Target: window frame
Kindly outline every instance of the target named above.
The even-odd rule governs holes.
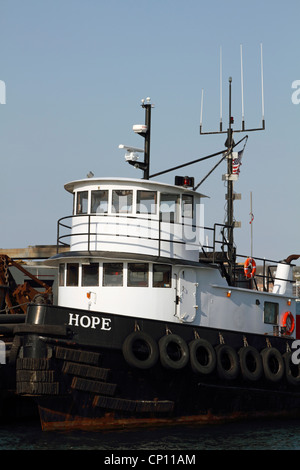
[[[154,263],[152,269],[152,287],[155,288],[171,288],[172,286],[172,266],[170,265],[159,263]],[[169,272],[169,284],[168,286],[163,278],[163,281],[155,281],[155,270],[157,267],[161,267],[168,268],[168,271],[156,271],[156,273],[162,273],[164,279],[164,274],[165,272]]]
[[[133,211],[133,205],[134,193],[133,189],[112,189],[111,211],[114,214],[131,214]],[[120,205],[119,203],[120,199],[118,199],[118,211],[114,205],[114,199],[115,193],[118,197],[118,198],[127,196],[131,196],[131,200],[129,204],[128,205],[128,200],[126,205],[127,207],[127,209],[120,210]],[[129,193],[127,194],[116,194],[118,193]]]
[[[90,214],[107,214],[109,210],[109,193],[108,189],[93,189],[90,191],[91,195],[90,212]],[[100,199],[100,203],[97,208],[98,209],[101,205],[102,202],[106,202],[106,210],[94,211],[93,208],[93,195],[96,193],[106,193],[106,199]]]
[[[182,194],[181,204],[182,218],[185,219],[193,219],[194,213],[194,199],[193,195],[187,194]],[[185,199],[188,198],[191,200],[191,215],[185,215]]]
[[[95,262],[96,263],[82,264],[81,267],[81,286],[84,287],[98,287],[99,285],[99,263]],[[91,274],[85,273],[85,270],[89,270],[87,269],[92,268],[95,267],[97,268],[97,272],[95,277],[94,278],[95,280],[93,284],[92,282],[86,283],[85,277],[88,276],[92,277]]]
[[[79,263],[71,262],[70,263],[66,263],[66,284],[64,284],[68,287],[78,287],[79,285]],[[75,270],[73,271],[72,271],[71,267],[76,268],[76,272],[75,279],[77,278],[77,283],[73,281],[71,283],[71,277],[75,274]]]
[[[279,316],[279,303],[277,302],[264,301],[263,318],[264,323],[267,324],[276,325],[278,324]],[[265,310],[269,307],[275,307],[275,311],[273,312],[272,312]],[[276,320],[274,321],[270,321],[272,320],[271,316],[273,315],[274,316],[273,320]]]
[[[128,263],[127,266],[127,287],[149,287],[149,264],[147,263]],[[136,281],[132,279],[130,274],[133,273],[138,273],[140,272],[144,272],[142,273],[146,274],[146,279],[142,280],[137,279]],[[143,266],[147,268],[142,271],[132,271],[131,265],[132,266]]]
[[[180,194],[176,193],[171,193],[162,192],[160,193],[159,210],[159,217],[162,222],[168,222],[175,223],[179,221],[179,216],[180,198]],[[168,202],[174,202],[175,204],[175,211],[168,211],[164,210],[164,211],[161,210],[164,203],[168,204]],[[167,200],[168,196],[171,199]],[[166,200],[163,199],[167,196]],[[167,217],[167,214],[169,214],[169,217]]]
[[[59,263],[58,274],[58,283],[59,287],[61,287],[65,286],[65,263]]]
[[[89,208],[89,192],[88,190],[84,190],[82,191],[77,191],[76,196],[76,215],[84,215],[88,214]],[[83,206],[83,200],[80,201],[81,197],[81,195],[85,194],[85,192],[87,196],[85,200],[86,200],[86,211],[84,211],[85,208],[83,207],[79,208],[79,201],[81,202],[81,206]]]
[[[110,262],[112,263],[107,262],[109,263],[103,263],[102,266],[102,286],[105,287],[123,287],[124,285],[124,265],[121,261],[120,263],[116,262]],[[111,265],[109,266],[115,265],[115,269],[119,269],[121,273],[122,274],[116,275],[116,279],[118,279],[122,281],[119,283],[107,283],[106,278],[108,275],[112,276],[112,274],[108,274],[106,273],[106,269],[109,265]],[[119,278],[117,277],[120,276]]]
[[[158,198],[158,196],[157,191],[147,190],[137,190],[136,193],[136,214],[140,214],[155,215],[157,214]],[[141,196],[143,192],[143,195],[153,195],[152,199],[155,203],[150,203],[150,211],[148,210],[141,210],[141,206],[145,200],[150,201],[150,198],[141,199]],[[144,202],[144,207],[148,208]],[[153,210],[154,207],[154,212]]]

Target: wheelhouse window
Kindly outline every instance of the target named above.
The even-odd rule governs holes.
[[[148,287],[148,264],[146,263],[128,263],[128,270],[127,285],[131,287],[131,286],[136,287]]]
[[[266,302],[268,301],[264,302],[264,323],[271,324],[278,324],[278,319],[279,305],[278,303],[270,302]]]
[[[155,191],[148,191],[138,190],[137,193],[137,213],[146,214],[156,214],[157,210],[157,192]]]
[[[179,199],[180,201],[179,195],[170,194],[162,193],[160,199],[160,219],[165,222],[177,222],[178,220],[178,215]]]
[[[193,218],[193,196],[191,195],[183,194],[182,197],[182,217],[187,218]]]
[[[171,266],[160,264],[153,264],[153,287],[171,288]]]
[[[76,210],[76,214],[87,214],[88,210],[88,191],[80,191],[82,192],[77,192],[77,199]]]
[[[91,213],[107,213],[108,211],[108,190],[95,190],[91,191]]]
[[[64,286],[64,279],[65,269],[65,265],[61,263],[60,265],[59,263],[59,286]]]
[[[133,192],[132,190],[113,190],[112,193],[112,212],[117,213],[130,213],[132,212],[132,208]]]
[[[82,265],[82,286],[98,286],[99,284],[99,264],[97,263],[92,263],[90,264]]]
[[[77,263],[67,263],[67,272],[66,285],[69,286],[78,286],[79,272],[79,264]]]
[[[123,286],[123,264],[121,263],[103,263],[103,286]]]

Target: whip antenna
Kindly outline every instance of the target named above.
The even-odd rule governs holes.
[[[242,130],[246,129],[245,128],[244,113],[244,104],[243,87],[243,64],[242,49],[242,45],[240,45],[240,49],[241,63],[241,90],[242,108]]]
[[[242,124],[241,129],[234,129],[234,133],[241,132],[247,132],[263,130],[265,129],[264,104],[264,94],[263,71],[263,61],[262,44],[260,44],[261,54],[261,86],[262,108],[262,126],[257,128],[245,129],[244,102],[244,96],[243,73],[243,62],[242,45],[240,45],[241,69],[241,77],[242,99]],[[222,50],[220,47],[220,111],[220,129],[217,131],[213,131],[203,132],[203,96],[204,92],[202,88],[201,106],[200,129],[200,135],[219,134],[227,134],[229,130],[222,130]],[[229,127],[234,121],[232,116],[230,114],[229,119]],[[231,106],[231,98],[230,100],[229,106]],[[228,113],[231,114],[231,111]]]
[[[202,131],[202,127],[203,111],[203,97],[204,91],[202,88],[201,98],[201,102],[200,117],[200,135]]]
[[[263,74],[263,55],[262,42],[260,46],[261,50],[261,84],[262,102],[262,122],[263,130],[265,127],[264,110],[264,91]]]
[[[222,47],[220,47],[220,131],[222,131]]]

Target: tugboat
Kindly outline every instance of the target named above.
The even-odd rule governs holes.
[[[91,177],[66,184],[65,188],[73,197],[73,214],[58,220],[57,254],[48,260],[48,264],[58,266],[58,303],[30,303],[25,322],[17,331],[20,345],[16,362],[16,386],[18,395],[34,397],[38,407],[42,429],[120,429],[149,426],[165,426],[216,422],[245,417],[293,415],[300,410],[300,369],[295,348],[297,337],[296,299],[293,295],[292,277],[293,263],[300,255],[292,255],[274,265],[273,261],[244,256],[239,263],[234,243],[233,192],[233,151],[245,138],[236,144],[232,140],[232,121],[230,116],[225,150],[212,155],[220,155],[227,164],[227,222],[210,228],[203,227],[202,212],[205,196],[198,192],[193,178],[176,176],[174,185],[151,181],[150,160],[151,101],[147,99],[141,103],[145,113],[145,124],[134,126],[133,130],[144,138],[144,149],[125,146],[127,163],[143,171],[143,179]],[[211,245],[204,244],[208,232],[211,236]],[[263,266],[263,272],[258,274],[258,265]],[[139,161],[142,152],[145,159]]]

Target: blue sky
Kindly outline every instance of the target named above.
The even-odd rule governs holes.
[[[226,128],[228,112],[228,77],[232,76],[233,113],[236,127],[241,125],[240,43],[243,46],[245,120],[248,127],[261,126],[260,47],[263,43],[265,113],[266,131],[250,133],[243,159],[240,177],[234,188],[243,198],[235,203],[235,219],[242,222],[242,228],[236,230],[235,238],[238,253],[248,254],[250,247],[250,191],[253,195],[254,226],[254,255],[273,259],[282,259],[293,253],[300,253],[299,180],[300,106],[292,103],[292,82],[300,79],[299,40],[300,1],[254,1],[138,0],[0,0],[0,79],[6,83],[6,105],[0,105],[1,203],[2,229],[0,239],[0,248],[12,248],[40,244],[56,244],[56,220],[71,213],[73,200],[63,187],[66,182],[84,178],[90,170],[97,176],[141,177],[141,173],[124,162],[124,153],[117,148],[120,143],[141,146],[141,138],[132,132],[132,124],[143,123],[144,115],[140,99],[150,96],[155,106],[152,114],[151,168],[154,172],[224,149],[225,136],[199,136],[201,88],[204,89],[204,130],[216,130],[219,124],[219,51],[222,46],[223,66],[223,121]],[[198,190],[211,197],[205,204],[205,224],[210,225],[224,220],[225,190],[222,175],[226,169],[223,163]],[[193,175],[198,183],[217,160],[211,160],[193,166],[183,172]],[[170,183],[174,181],[175,172],[160,179]]]

